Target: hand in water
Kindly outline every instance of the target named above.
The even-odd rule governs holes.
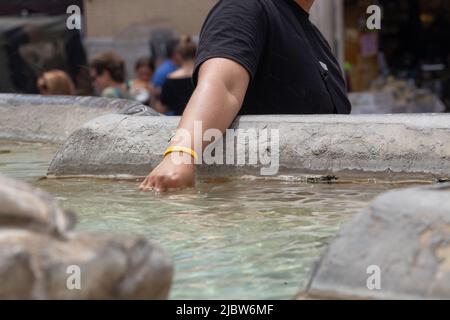
[[[184,154],[179,154],[183,164],[179,164],[175,163],[170,155],[164,158],[164,159],[145,179],[141,184],[139,188],[144,191],[153,190],[160,192],[164,192],[173,189],[193,187],[195,184],[195,165],[193,164],[193,160],[190,155]]]

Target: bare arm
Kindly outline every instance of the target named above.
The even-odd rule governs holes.
[[[203,63],[199,71],[198,84],[186,108],[178,128],[187,130],[190,134],[191,141],[185,141],[184,136],[176,134],[171,142],[171,146],[181,146],[190,147],[194,146],[194,121],[202,121],[202,132],[212,128],[218,129],[223,132],[229,127],[241,108],[249,83],[250,77],[246,69],[239,64],[231,60],[222,58],[214,58]],[[180,157],[185,157],[183,164],[175,164],[169,155],[151,172],[140,186],[142,190],[155,189],[162,191],[173,188],[192,187],[195,183],[195,166],[190,155],[180,153]],[[204,143],[203,148],[208,145]]]

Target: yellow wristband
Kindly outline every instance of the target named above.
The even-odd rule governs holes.
[[[188,154],[190,155],[196,160],[198,159],[198,155],[197,154],[193,149],[185,147],[178,146],[175,146],[167,148],[163,155],[165,157],[171,153],[175,152],[179,152]]]

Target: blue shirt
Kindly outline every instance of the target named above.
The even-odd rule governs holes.
[[[169,74],[177,70],[179,68],[170,59],[166,59],[160,66],[158,66],[153,76],[152,81],[153,85],[157,87],[162,87],[164,84],[168,75]]]

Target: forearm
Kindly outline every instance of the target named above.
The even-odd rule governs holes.
[[[171,145],[176,145],[194,148],[194,139],[201,139],[205,131],[209,129],[218,129],[223,133],[231,124],[238,113],[240,108],[239,102],[233,94],[228,90],[222,82],[218,81],[215,83],[210,83],[197,87],[187,106],[179,125],[178,129],[184,129],[190,135],[183,135],[181,130],[177,130],[177,133],[171,142]],[[194,132],[194,126],[196,122],[201,125],[202,132]],[[196,137],[199,133],[201,133],[201,137]],[[203,142],[202,147],[207,145]]]
[[[209,129],[218,129],[223,133],[231,124],[240,110],[248,85],[249,80],[248,75],[245,71],[238,69],[239,74],[235,74],[227,69],[222,71],[222,65],[214,65],[214,68],[206,66],[199,75],[199,82],[186,108],[178,128],[177,133],[172,140],[171,145],[183,146],[193,148],[195,145],[193,140],[201,141],[204,149],[209,142],[204,142],[202,138],[205,131]],[[202,132],[195,132],[194,127],[196,122],[201,124]],[[183,135],[182,132],[187,132],[189,135]],[[225,62],[233,64],[235,62]],[[201,133],[200,137],[197,136]]]
[[[187,106],[179,125],[176,135],[172,138],[170,146],[176,146],[194,149],[197,153],[202,152],[205,147],[213,141],[203,141],[204,132],[209,129],[216,129],[222,133],[229,127],[241,108],[249,83],[250,77],[247,71],[237,63],[226,59],[217,58],[206,61],[200,69],[198,84]],[[176,161],[168,156],[150,173],[140,186],[142,190],[156,189],[162,191],[184,187],[195,186],[195,168],[192,155],[181,150],[178,154],[180,162]],[[202,131],[198,129],[200,123]],[[214,136],[220,136],[219,132]],[[176,152],[173,148],[171,151]]]

